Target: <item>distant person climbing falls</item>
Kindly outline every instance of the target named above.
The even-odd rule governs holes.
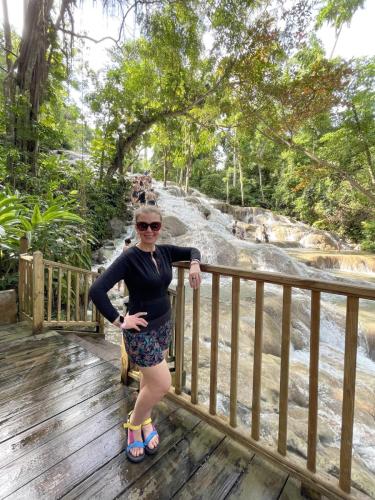
[[[263,239],[265,243],[269,243],[269,236],[267,232],[267,227],[264,223],[262,226],[262,233]]]
[[[147,205],[155,205],[157,204],[156,199],[156,193],[155,193],[153,188],[151,188],[146,194],[146,199]]]
[[[237,230],[237,220],[234,220],[232,226],[232,233],[235,237],[236,236]]]
[[[135,226],[140,242],[121,254],[95,282],[90,289],[90,297],[100,312],[112,323],[122,329],[126,350],[131,361],[138,365],[141,374],[140,391],[133,410],[124,426],[128,431],[128,442],[126,453],[129,460],[133,462],[141,462],[145,457],[145,453],[154,454],[158,450],[159,436],[151,420],[151,410],[168,391],[171,383],[171,376],[165,358],[170,343],[172,331],[171,312],[171,305],[167,290],[172,279],[172,262],[190,260],[189,282],[191,287],[196,290],[201,284],[200,263],[200,252],[196,248],[167,245],[156,245],[162,225],[162,214],[156,207],[140,207],[135,213]],[[111,303],[107,293],[120,279],[124,279],[129,291],[129,311],[125,317],[121,316]]]
[[[144,190],[143,189],[139,192],[138,196],[138,200],[141,205],[146,203],[146,194]]]

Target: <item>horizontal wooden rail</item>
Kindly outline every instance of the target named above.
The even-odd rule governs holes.
[[[192,363],[192,384],[190,397],[184,391],[184,355],[185,305],[185,269],[189,268],[189,263],[178,263],[178,284],[176,292],[170,290],[171,299],[175,306],[175,387],[168,395],[180,404],[217,428],[294,475],[304,483],[332,498],[351,498],[351,473],[354,415],[356,360],[358,329],[359,299],[375,300],[375,289],[284,275],[276,273],[245,271],[240,269],[202,264],[201,270],[212,275],[212,288],[210,373],[209,401],[207,407],[198,403],[199,365],[199,333],[200,291],[193,292]],[[88,289],[99,273],[44,259],[39,251],[32,256],[21,254],[20,259],[20,274],[19,291],[21,316],[33,320],[33,329],[36,333],[44,326],[95,327],[104,331],[104,319],[93,305],[89,315]],[[316,470],[318,400],[320,308],[321,292],[347,296],[343,389],[342,421],[339,480]],[[292,316],[292,291],[296,288],[311,291],[309,392],[307,462],[303,463],[288,455],[287,443],[288,415],[289,357]],[[261,388],[264,304],[265,300],[264,288],[267,283],[283,286],[282,318],[280,322],[281,336],[279,423],[276,450],[262,443],[260,430],[261,412]],[[251,434],[237,428],[237,402],[239,346],[240,280],[256,282],[254,356],[251,418]],[[220,342],[220,280],[224,277],[232,278],[230,384],[230,399],[229,418],[217,414],[218,357]],[[138,375],[132,371],[128,374],[135,379]]]
[[[33,322],[33,333],[38,333],[45,327],[68,327],[76,329],[91,327],[104,334],[104,318],[89,300],[89,287],[101,273],[43,259],[41,252],[36,252],[32,255],[21,254],[19,264],[20,316]]]
[[[60,263],[43,259],[45,266],[50,266],[54,268],[61,269],[63,269],[78,272],[83,275],[86,274],[93,275],[97,277],[100,273],[98,272],[80,268],[69,265],[68,264]]]
[[[332,498],[351,498],[351,473],[353,438],[356,359],[358,336],[358,319],[359,299],[375,300],[375,289],[352,285],[307,279],[275,273],[246,271],[235,268],[201,264],[201,271],[212,275],[210,358],[210,377],[208,402],[204,405],[198,403],[199,356],[198,317],[199,306],[196,302],[198,295],[194,291],[193,298],[192,354],[192,380],[190,397],[185,393],[179,376],[174,390],[169,395],[184,407],[195,413],[212,425],[301,479],[302,483]],[[326,473],[316,471],[317,446],[319,353],[320,309],[321,293],[347,296],[344,378],[343,382],[342,427],[341,436],[339,481]],[[294,289],[310,290],[311,294],[309,392],[307,454],[306,463],[288,455],[288,398],[290,363],[290,348],[292,317],[292,293]],[[280,365],[278,434],[274,449],[261,442],[261,405],[263,334],[263,322],[265,299],[265,284],[279,285],[283,289],[282,314],[280,321],[281,345]],[[251,418],[251,436],[237,428],[238,344],[240,289],[240,280],[256,282],[252,391]],[[232,278],[232,293],[231,308],[232,312],[230,369],[229,416],[217,415],[218,381],[218,356],[220,343],[219,310],[220,280],[224,277]],[[176,345],[184,346],[183,330],[185,309],[181,294],[176,314]],[[175,263],[179,275],[178,288],[184,290],[183,271],[189,268],[189,263]],[[183,362],[182,346],[176,352],[176,365],[181,373]]]
[[[281,285],[286,285],[302,289],[311,290],[348,296],[349,295],[364,299],[375,300],[375,288],[372,289],[354,285],[349,285],[321,280],[315,280],[302,278],[292,275],[287,276],[279,273],[247,271],[235,268],[202,264],[201,271],[212,274],[216,273],[228,277],[236,277],[247,280],[254,281],[262,281],[266,283]],[[174,263],[174,267],[189,269],[189,262]]]

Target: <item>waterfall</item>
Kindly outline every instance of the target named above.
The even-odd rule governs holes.
[[[225,265],[249,270],[278,272],[286,275],[374,287],[374,256],[332,253],[338,240],[336,236],[313,228],[305,224],[260,208],[246,207],[232,207],[205,196],[192,188],[186,196],[180,188],[172,184],[164,189],[161,183],[155,182],[155,189],[159,197],[158,204],[166,221],[170,217],[177,218],[186,231],[178,237],[164,230],[159,243],[194,246],[200,249],[204,263]],[[323,293],[321,299],[319,382],[319,438],[328,457],[337,444],[341,423],[341,406],[345,335],[346,297]],[[360,300],[359,339],[357,362],[356,421],[354,432],[353,470],[375,471],[375,435],[373,431],[375,404],[375,301]],[[292,307],[290,370],[290,431],[297,454],[305,454],[306,438],[306,425],[302,426],[302,421],[307,415],[310,324],[310,291],[293,288]],[[262,416],[267,416],[262,431],[263,438],[271,442],[274,437],[279,388],[282,297],[282,286],[265,284],[264,327],[262,402]],[[244,409],[251,407],[251,373],[253,350],[255,288],[254,283],[241,281],[240,316],[240,337],[239,400],[243,425],[247,424],[249,416]],[[230,366],[231,279],[220,278],[220,311],[219,394],[220,410],[225,413],[228,409],[229,388],[227,383]],[[204,275],[201,288],[200,354],[200,399],[208,398],[210,346],[210,313],[211,275]],[[186,288],[185,362],[188,384],[191,350],[191,290]],[[231,233],[234,218],[245,231],[245,239],[241,240]],[[337,275],[338,267],[356,269],[356,262],[360,263],[358,276],[341,274]],[[266,224],[270,243],[261,243],[262,224]],[[122,238],[113,254],[113,259],[122,252]],[[312,251],[311,244],[328,245],[328,250],[317,249]],[[129,226],[126,236],[134,238],[134,229]],[[341,249],[350,250],[349,245],[341,242]],[[331,256],[319,261],[323,251]],[[375,483],[371,483],[369,491],[375,491]]]

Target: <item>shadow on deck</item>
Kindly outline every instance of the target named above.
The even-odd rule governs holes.
[[[161,436],[160,450],[156,456],[146,458],[141,464],[130,464],[123,452],[125,433],[121,425],[134,404],[137,393],[135,387],[122,386],[118,368],[120,356],[115,345],[103,352],[103,341],[89,341],[73,335],[51,332],[38,336],[32,336],[27,325],[20,323],[0,329],[0,498],[39,499],[68,498],[187,499],[300,499],[299,483],[283,472],[173,403],[165,399],[155,410],[154,418]]]

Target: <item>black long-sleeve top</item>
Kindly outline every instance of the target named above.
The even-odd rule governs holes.
[[[201,259],[199,250],[193,247],[180,247],[172,245],[156,245],[154,252],[146,252],[135,246],[122,253],[98,279],[93,284],[90,289],[89,296],[100,312],[112,323],[119,315],[118,311],[114,308],[109,299],[107,293],[116,283],[123,279],[129,291],[129,298],[128,309],[130,315],[139,312],[147,312],[145,319],[149,322],[164,316],[170,309],[170,301],[167,293],[169,285],[172,279],[172,262]],[[157,268],[153,261],[152,257],[156,260]]]

